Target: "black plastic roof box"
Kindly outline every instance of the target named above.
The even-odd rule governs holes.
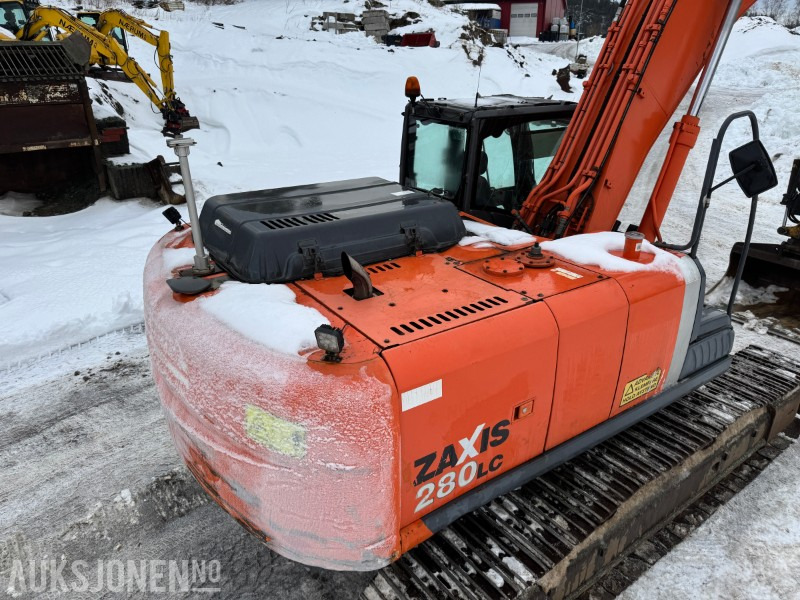
[[[313,277],[317,273],[327,276],[343,274],[341,256],[345,252],[364,265],[396,259],[420,251],[427,253],[442,251],[456,244],[467,234],[456,207],[450,202],[379,178],[358,179],[216,196],[206,201],[199,217],[205,244],[213,259],[233,277],[248,283],[278,283]]]

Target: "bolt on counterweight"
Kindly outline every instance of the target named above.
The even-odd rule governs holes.
[[[179,160],[181,172],[185,190],[185,196],[190,218],[190,223],[195,250],[193,273],[198,274],[206,274],[212,271],[208,254],[205,252],[196,204],[188,157],[190,152],[190,147],[197,144],[195,140],[178,135],[171,139],[166,140],[167,146],[173,149]]]

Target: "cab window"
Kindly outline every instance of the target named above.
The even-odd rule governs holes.
[[[542,119],[512,125],[498,132],[486,136],[481,143],[481,154],[478,160],[478,176],[476,182],[473,208],[485,211],[507,213],[519,208],[530,192],[542,178],[554,157],[568,124],[568,119]]]
[[[406,185],[449,199],[455,199],[461,184],[466,152],[467,131],[462,127],[419,119],[415,122],[413,147],[407,169],[406,178]]]

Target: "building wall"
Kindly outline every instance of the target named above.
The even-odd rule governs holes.
[[[527,0],[530,2],[536,1],[538,4],[538,16],[537,35],[543,31],[548,30],[554,18],[566,16],[566,0]],[[509,0],[500,0],[495,3],[501,6],[501,27],[505,29],[510,29],[510,24],[511,6],[515,3]]]

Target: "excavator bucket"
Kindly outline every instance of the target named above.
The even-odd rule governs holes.
[[[181,132],[183,132],[195,129],[199,129],[200,125],[197,117],[189,116],[182,117],[180,122],[181,128]]]
[[[765,288],[772,285],[800,292],[800,239],[791,239],[781,244],[752,244],[747,257],[742,279],[754,288]],[[742,242],[737,242],[732,248],[726,276],[734,277],[742,257]]]
[[[765,291],[765,295],[758,294],[745,302],[742,295],[737,296],[741,307],[768,325],[772,333],[794,341],[800,340],[800,159],[794,161],[787,192],[781,203],[786,206],[784,221],[777,231],[788,238],[781,244],[753,243],[746,258],[742,280],[753,288]],[[732,280],[743,257],[743,243],[739,242],[733,245],[726,277]]]

